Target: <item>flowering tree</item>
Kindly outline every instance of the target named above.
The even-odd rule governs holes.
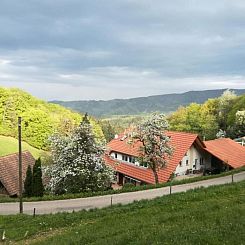
[[[78,128],[69,136],[60,136],[56,135],[51,138],[51,142],[52,156],[54,164],[51,167],[47,172],[50,178],[49,188],[54,194],[71,193],[76,193],[86,191],[91,191],[104,190],[109,188],[113,177],[113,171],[105,165],[102,157],[104,150],[103,146],[97,144],[89,122],[86,115]]]
[[[138,125],[132,136],[132,143],[140,142],[143,144],[140,148],[140,155],[138,159],[140,162],[147,163],[148,167],[153,171],[156,185],[159,181],[157,171],[166,165],[173,152],[173,149],[170,144],[170,138],[164,133],[168,128],[168,123],[165,117],[165,115],[161,114],[153,114],[152,116]]]

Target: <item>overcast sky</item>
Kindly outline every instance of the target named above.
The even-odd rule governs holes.
[[[245,0],[239,0],[148,0],[51,0],[0,0],[0,85],[10,87],[17,87],[25,90],[40,98],[47,100],[72,100],[126,98],[185,91],[221,88],[245,88]]]

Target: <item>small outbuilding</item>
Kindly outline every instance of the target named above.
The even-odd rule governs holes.
[[[204,149],[212,155],[211,161],[211,165],[215,167],[220,166],[220,167],[225,166],[226,166],[230,169],[241,168],[239,167],[245,166],[245,147],[232,140],[228,138],[219,138],[221,139],[217,139],[204,142],[206,147]]]
[[[0,194],[7,195],[14,197],[19,195],[19,164],[18,159],[19,161],[19,155],[18,153],[14,153],[9,155],[0,157]],[[25,179],[28,166],[29,164],[32,168],[33,167],[35,163],[35,159],[29,151],[23,151],[22,154],[22,173],[23,184]]]

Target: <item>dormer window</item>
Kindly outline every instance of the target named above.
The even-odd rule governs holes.
[[[142,167],[147,168],[148,166],[149,165],[145,162],[141,162],[140,165]]]
[[[117,160],[117,153],[115,153],[115,157]]]
[[[182,167],[182,161],[180,161],[179,164],[180,167]]]

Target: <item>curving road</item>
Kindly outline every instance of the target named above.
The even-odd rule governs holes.
[[[112,204],[126,204],[145,199],[151,199],[165,195],[170,194],[170,187],[162,187],[164,188],[153,189],[141,191],[125,193],[109,195],[74,199],[60,200],[50,201],[28,202],[24,202],[24,214],[33,214],[34,207],[36,210],[36,214],[45,214],[61,212],[67,212],[78,211],[84,209],[88,210],[89,209],[106,207]],[[232,175],[228,176],[222,177],[187,184],[172,186],[172,193],[183,192],[188,190],[200,187],[206,187],[214,185],[219,185],[232,182]],[[18,203],[0,203],[0,215],[16,214],[19,212],[19,208]],[[236,183],[245,179],[245,172],[240,172],[242,173],[235,174],[233,179]]]

